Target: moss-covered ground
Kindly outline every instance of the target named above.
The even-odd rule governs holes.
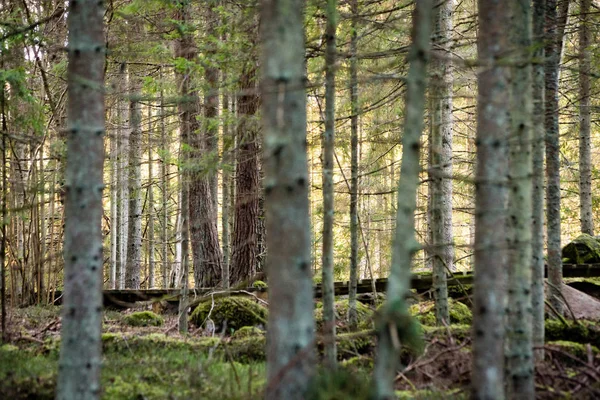
[[[103,326],[103,362],[102,377],[103,399],[262,399],[265,380],[266,339],[265,328],[267,309],[252,300],[237,308],[228,300],[221,306],[228,322],[209,335],[202,326],[192,326],[187,336],[178,335],[176,328],[177,315],[155,315],[147,311],[127,312],[105,311]],[[471,363],[470,310],[465,303],[453,301],[451,305],[451,326],[436,327],[432,312],[432,302],[422,302],[412,306],[411,311],[421,323],[425,347],[420,354],[403,348],[400,361],[402,368],[397,380],[398,399],[467,399]],[[60,307],[29,307],[10,311],[10,344],[0,345],[0,399],[53,399],[60,344]],[[600,369],[600,330],[595,322],[582,321],[565,323],[548,319],[546,327],[545,361],[537,365],[538,393],[549,394],[545,398],[562,398],[572,391],[582,398],[600,387],[600,377],[590,373],[590,368]],[[341,368],[336,372],[321,370],[315,379],[309,400],[346,399],[368,399],[376,345],[372,307],[360,304],[360,324],[354,332],[347,326],[347,300],[341,300],[336,303],[338,331],[338,357]],[[322,350],[322,340],[317,330],[317,349]],[[217,305],[212,303],[211,318],[216,317]],[[318,323],[322,311],[318,305],[315,310]],[[197,311],[207,312],[206,306]],[[257,312],[261,318],[253,318]]]

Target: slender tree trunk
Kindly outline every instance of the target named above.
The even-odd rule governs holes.
[[[147,232],[148,254],[148,288],[155,288],[155,261],[154,254],[155,250],[154,231],[154,207],[153,184],[153,153],[152,146],[153,142],[152,137],[153,133],[152,124],[152,112],[151,107],[148,107],[148,177],[148,211]]]
[[[169,223],[168,204],[168,157],[167,157],[169,146],[167,139],[165,120],[166,116],[164,110],[165,106],[164,101],[164,91],[161,86],[160,97],[160,120],[161,142],[161,147],[164,154],[161,160],[161,189],[162,211],[161,216],[162,224],[161,231],[162,253],[161,276],[162,274],[162,288],[169,288],[168,277],[169,264],[168,227]],[[162,68],[160,71],[160,79],[162,85]]]
[[[100,379],[101,353],[103,240],[101,231],[104,148],[104,74],[105,40],[103,32],[103,22],[104,10],[103,3],[89,0],[70,2],[68,17],[69,34],[68,47],[69,60],[68,69],[68,137],[67,148],[65,222],[65,287],[61,334],[61,343],[56,398],[60,400],[81,399],[99,399],[101,394]]]
[[[129,159],[129,133],[125,126],[126,117],[125,108],[125,95],[128,87],[127,80],[127,65],[123,62],[120,66],[119,79],[119,99],[117,104],[118,120],[119,152],[119,192],[120,190],[119,198],[119,219],[120,223],[119,232],[119,267],[117,272],[118,278],[118,289],[125,289],[125,278],[127,266],[128,239],[129,225],[129,202],[130,194],[128,181]]]
[[[592,185],[591,162],[591,134],[590,93],[591,89],[590,80],[591,66],[589,17],[591,0],[581,0],[580,13],[579,48],[580,115],[579,138],[579,161],[580,211],[581,232],[586,234],[593,235],[594,230],[592,208]]]
[[[475,223],[475,271],[474,296],[472,392],[472,399],[504,399],[504,321],[506,274],[506,210],[508,165],[509,97],[508,67],[498,63],[498,59],[506,56],[508,48],[506,29],[510,21],[506,3],[479,0],[478,17],[479,21],[478,58],[484,66],[478,76],[478,95],[477,153]]]
[[[544,329],[545,303],[544,288],[544,271],[545,267],[544,254],[544,175],[545,132],[544,126],[544,64],[539,61],[533,64],[533,131],[532,150],[533,170],[532,217],[532,277],[531,296],[533,320],[532,325],[532,339],[536,361],[543,361]],[[544,38],[545,0],[533,0],[533,35],[535,40],[533,58],[537,60],[544,60]]]
[[[205,68],[205,77],[206,89],[204,99],[204,132],[206,135],[206,154],[210,155],[210,159],[216,163],[218,150],[218,136],[219,126],[217,121],[219,105],[219,70],[217,54],[217,45],[218,35],[216,30],[219,22],[219,16],[216,11],[219,6],[220,0],[209,0],[205,1],[206,19],[206,27],[207,45],[206,56],[209,60]],[[214,212],[212,216],[216,227],[218,204],[218,179],[217,168],[210,166],[209,181],[212,204],[212,208]]]
[[[358,274],[358,231],[359,227],[358,218],[358,117],[359,110],[358,99],[358,60],[357,56],[358,38],[357,33],[358,25],[358,0],[352,0],[350,4],[352,16],[351,25],[350,58],[350,90],[351,112],[351,176],[350,199],[350,260],[349,283],[349,312],[348,316],[350,327],[356,327],[358,317],[356,309],[357,305],[356,302]]]
[[[562,314],[563,306],[560,293],[562,282],[562,262],[560,204],[561,200],[560,189],[560,158],[559,135],[559,112],[558,93],[560,58],[562,46],[562,37],[560,26],[561,19],[557,14],[557,0],[546,0],[546,31],[547,37],[545,51],[546,55],[545,76],[545,105],[546,109],[545,116],[546,142],[546,175],[547,179],[546,194],[547,244],[548,280],[549,284],[548,299],[555,311]]]
[[[510,39],[512,46],[513,63],[511,81],[510,119],[511,123],[509,142],[509,190],[507,227],[508,249],[508,284],[509,290],[508,302],[507,347],[506,354],[509,397],[515,399],[535,399],[532,336],[532,317],[531,296],[532,272],[531,267],[532,245],[532,145],[532,75],[531,68],[532,26],[531,0],[511,0],[509,5],[511,9]]]
[[[222,281],[225,288],[229,288],[230,276],[230,210],[230,190],[232,178],[231,154],[233,147],[232,139],[230,135],[231,130],[230,125],[230,119],[229,96],[225,89],[222,96],[222,104],[223,108],[222,117],[222,144],[223,149],[222,162],[222,208],[221,212],[222,238],[223,261],[222,270]],[[222,79],[224,87],[227,83],[227,77],[224,73]],[[227,38],[225,34],[223,39],[225,42]]]
[[[111,203],[110,212],[110,240],[111,250],[110,261],[109,284],[110,289],[117,289],[117,266],[119,254],[118,249],[119,223],[120,225],[118,204],[119,198],[119,192],[118,181],[119,175],[118,152],[119,148],[118,143],[118,131],[115,131],[110,139],[110,167],[111,171],[110,180],[110,205]],[[119,101],[117,98],[116,104],[118,108]]]
[[[257,94],[255,61],[250,59],[240,79],[240,94],[237,101],[238,107],[238,138],[236,186],[234,228],[233,232],[230,279],[230,283],[234,284],[252,276],[257,272],[258,250],[259,193],[258,134],[258,127],[255,119],[259,106],[259,98]]]
[[[322,180],[323,184],[323,211],[322,276],[323,300],[323,331],[325,347],[325,363],[330,368],[335,368],[337,364],[335,307],[333,258],[334,254],[333,232],[334,214],[334,199],[333,176],[335,121],[335,81],[337,6],[337,0],[327,0],[327,14],[325,67],[326,71],[325,92],[325,129],[322,140],[323,154]]]
[[[0,227],[2,237],[0,243],[0,297],[1,305],[0,326],[2,331],[2,335],[1,339],[3,343],[7,342],[8,338],[6,330],[6,321],[7,315],[6,304],[7,300],[6,291],[6,252],[7,232],[6,228],[7,214],[7,199],[8,190],[7,186],[6,147],[6,134],[2,133],[2,165],[1,169],[2,175],[2,200],[1,213],[2,223]],[[4,84],[0,90],[0,110],[2,121],[2,132],[8,132],[6,109],[6,94]],[[0,59],[0,66],[4,67],[4,62]]]
[[[133,77],[130,79],[132,83],[130,95],[129,118],[130,129],[129,146],[129,158],[128,162],[129,170],[128,183],[130,196],[128,200],[129,210],[128,217],[129,219],[127,260],[125,272],[125,288],[132,289],[140,289],[142,248],[142,212],[141,169],[141,155],[142,151],[141,136],[141,122],[142,116],[140,99],[140,83],[138,77]]]
[[[400,351],[399,338],[410,340],[410,332],[411,317],[405,300],[410,290],[410,270],[413,255],[420,247],[415,238],[415,222],[416,196],[419,183],[421,135],[423,128],[423,115],[425,102],[426,72],[430,54],[430,42],[433,1],[423,0],[416,3],[412,23],[412,45],[408,56],[409,69],[406,81],[407,89],[405,105],[405,116],[402,140],[402,154],[401,175],[398,186],[398,203],[395,235],[393,247],[391,270],[387,286],[387,299],[380,311],[380,320],[377,327],[378,335],[378,347],[374,373],[374,399],[395,399],[394,383]]]
[[[452,66],[449,55],[452,43],[451,38],[453,25],[452,20],[454,4],[450,0],[442,2],[439,6],[434,7],[434,22],[432,76],[430,93],[431,99],[431,133],[429,174],[430,178],[430,224],[432,253],[433,291],[435,303],[435,312],[437,324],[441,325],[449,323],[447,279],[447,271],[454,271],[454,258],[452,220],[452,142],[453,124],[452,109],[453,81]]]
[[[266,398],[291,400],[304,398],[315,368],[313,298],[311,271],[311,242],[308,195],[309,187],[306,148],[306,100],[304,22],[304,0],[262,0],[261,5],[261,42],[263,46],[262,61],[261,98],[263,102],[262,122],[264,131],[265,207],[267,238],[267,256],[266,267],[270,285],[269,294],[270,305],[267,338],[267,378]]]

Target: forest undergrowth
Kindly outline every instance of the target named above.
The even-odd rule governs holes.
[[[218,333],[208,336],[203,328],[192,326],[190,335],[184,337],[177,333],[175,315],[162,315],[160,323],[152,322],[152,312],[134,313],[107,310],[103,316],[103,362],[102,375],[103,399],[263,399],[266,381],[265,334],[259,327],[242,328],[232,334]],[[10,343],[0,347],[0,399],[53,399],[58,367],[60,328],[60,306],[36,306],[12,310],[9,320]],[[468,399],[471,370],[471,346],[470,325],[456,324],[440,327],[428,326],[427,303],[412,309],[423,324],[425,347],[423,353],[418,355],[406,349],[402,353],[402,368],[395,379],[399,399]],[[537,399],[591,399],[600,397],[600,331],[594,322],[578,321],[574,322],[546,321],[547,341],[544,349],[545,359],[536,365]],[[339,336],[338,343],[340,367],[336,372],[321,370],[314,380],[310,399],[369,399],[375,340],[370,326],[370,317],[366,317],[361,324],[362,331],[349,333],[343,320],[338,322]],[[322,343],[317,343],[317,348],[322,349]]]

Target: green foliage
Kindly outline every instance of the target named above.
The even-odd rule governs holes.
[[[205,322],[209,318],[213,321],[217,330],[220,331],[226,326],[228,330],[236,330],[246,326],[265,326],[267,321],[268,310],[250,299],[241,297],[225,297],[213,300],[202,303],[194,310],[190,318],[191,322],[198,326],[204,326]]]
[[[340,322],[341,323],[339,330],[343,331],[347,329],[349,304],[347,299],[343,299],[335,302],[334,307],[336,323]],[[372,310],[367,306],[362,303],[357,302],[358,325],[361,327],[366,327],[371,323]],[[323,325],[323,312],[322,303],[318,302],[315,311],[315,318],[317,329],[321,329]]]
[[[263,281],[259,280],[252,282],[252,287],[260,289],[267,289],[268,287],[268,285]]]
[[[265,333],[266,332],[257,327],[251,326],[244,326],[236,331],[231,335],[232,339],[238,339],[250,337],[260,336],[264,336]]]
[[[568,263],[579,264],[600,263],[600,242],[593,236],[586,234],[582,234],[564,247],[562,253],[563,260]]]
[[[124,323],[130,326],[138,327],[145,326],[162,326],[164,323],[164,319],[160,316],[150,311],[143,311],[141,312],[135,312],[129,315],[124,318]]]
[[[391,324],[395,325],[399,342],[408,349],[416,354],[421,354],[424,348],[423,333],[421,325],[416,318],[411,315],[405,304],[403,299],[390,303],[389,301],[383,304],[378,310],[375,317],[375,323],[376,329],[380,332],[385,329],[388,329]]]
[[[426,325],[436,325],[435,312],[435,305],[433,301],[425,301],[427,302],[422,302],[412,305],[409,309],[412,315],[414,315],[421,324]],[[450,318],[450,324],[472,324],[472,312],[466,305],[453,299],[449,299],[448,302]]]
[[[371,398],[370,376],[354,369],[339,368],[334,370],[329,370],[323,369],[318,372],[311,383],[309,391],[306,396],[306,400],[335,400],[342,399],[367,400]]]

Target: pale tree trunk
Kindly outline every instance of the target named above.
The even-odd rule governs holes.
[[[546,46],[545,51],[546,55],[545,74],[545,119],[546,141],[546,176],[547,180],[546,193],[547,247],[548,280],[549,286],[548,299],[555,312],[563,314],[563,305],[561,299],[560,288],[562,284],[561,216],[560,209],[561,198],[560,189],[560,158],[559,135],[559,108],[558,95],[559,73],[562,44],[562,34],[564,27],[560,27],[563,17],[564,10],[564,23],[568,12],[568,4],[566,9],[561,7],[561,14],[557,16],[557,0],[546,0]]]
[[[532,27],[532,12],[530,0],[511,0],[509,6],[512,12],[510,30],[512,68],[511,85],[509,155],[509,169],[508,180],[509,191],[507,217],[508,261],[508,303],[507,312],[508,320],[506,336],[507,344],[506,351],[508,394],[512,399],[534,399],[535,395],[532,338],[532,316],[531,297],[532,271],[531,267],[532,245],[532,116],[532,76],[531,65]]]
[[[119,229],[119,243],[118,247],[119,259],[119,267],[117,271],[118,281],[118,289],[125,289],[125,280],[127,260],[128,244],[129,218],[129,200],[130,194],[128,182],[129,148],[129,132],[125,125],[127,119],[125,109],[125,95],[127,91],[127,66],[125,62],[120,65],[118,91],[119,99],[117,103],[117,111],[119,146],[119,219],[120,224]]]
[[[110,289],[117,289],[117,270],[119,223],[118,202],[118,154],[119,147],[118,144],[118,131],[115,131],[110,139],[110,205],[110,244],[111,248],[110,261],[109,284]],[[118,99],[116,103],[118,107]]]
[[[311,236],[308,195],[309,187],[306,147],[306,98],[304,24],[304,0],[262,0],[261,5],[261,29],[262,57],[261,98],[263,102],[262,119],[264,132],[265,208],[267,239],[267,253],[266,268],[269,281],[269,314],[267,338],[267,379],[266,398],[291,400],[304,398],[315,369],[315,332],[313,294],[311,271]]]
[[[161,196],[162,204],[161,219],[162,223],[161,232],[162,250],[161,248],[162,256],[161,272],[162,280],[162,288],[169,288],[168,278],[169,262],[169,248],[168,243],[169,239],[168,234],[169,217],[168,210],[168,174],[169,170],[167,157],[169,146],[167,139],[165,119],[166,117],[164,110],[165,106],[164,101],[164,91],[161,86],[160,97],[160,123],[161,145],[162,150],[165,155],[161,158],[161,176],[160,180],[161,184]],[[160,74],[161,85],[162,83],[162,68]]]
[[[380,310],[380,319],[377,324],[378,347],[374,371],[374,399],[395,399],[394,383],[400,355],[400,339],[411,340],[412,331],[410,327],[413,323],[408,309],[406,298],[410,291],[410,283],[411,267],[413,255],[420,247],[415,237],[415,223],[416,197],[419,181],[421,136],[423,128],[427,66],[430,55],[430,42],[433,1],[423,0],[416,3],[412,23],[412,45],[408,56],[409,68],[406,80],[405,118],[402,140],[402,153],[401,174],[398,187],[396,227],[393,247],[391,271],[388,280],[386,301]]]
[[[222,105],[223,109],[222,116],[222,146],[223,150],[222,157],[222,207],[221,211],[222,239],[223,262],[222,269],[222,281],[225,288],[229,288],[230,274],[230,206],[231,197],[230,190],[232,178],[232,173],[231,156],[233,145],[231,136],[229,98],[230,97],[225,89],[222,96]],[[222,80],[225,87],[227,81],[227,76],[223,74]],[[225,34],[222,40],[226,41],[227,38]]]
[[[154,233],[154,207],[153,184],[153,153],[152,146],[153,142],[152,138],[153,134],[152,123],[152,111],[151,107],[148,107],[148,175],[148,187],[147,206],[148,210],[147,233],[148,259],[148,288],[155,288],[155,261],[154,254],[155,250]]]
[[[68,67],[68,129],[66,178],[65,229],[65,287],[62,319],[60,355],[56,399],[99,399],[101,392],[100,381],[102,306],[102,268],[103,262],[101,221],[103,212],[102,203],[105,119],[104,100],[104,74],[105,40],[103,32],[104,6],[96,1],[85,0],[70,3],[68,15],[69,36],[68,45],[69,62]]]
[[[7,312],[6,301],[7,303],[6,288],[6,253],[7,235],[6,223],[3,223],[0,228],[2,236],[0,243],[0,299],[1,305],[0,326],[2,333],[1,341],[4,343],[8,341],[8,337],[6,329]],[[2,178],[2,196],[1,201],[2,203],[0,216],[4,222],[7,220],[7,199],[8,189],[6,159],[7,150],[6,143],[6,135],[2,133],[2,164],[1,168]],[[2,119],[2,128],[3,132],[8,132],[6,102],[6,93],[4,85],[0,90],[0,116]],[[4,67],[4,60],[0,56],[0,67]]]
[[[140,283],[142,248],[142,222],[141,157],[142,150],[141,137],[141,120],[142,118],[140,98],[140,89],[141,85],[138,77],[132,76],[130,80],[132,83],[130,92],[129,115],[130,134],[129,137],[128,183],[129,187],[128,212],[129,225],[127,242],[128,244],[125,273],[125,288],[132,289],[140,289]]]
[[[452,18],[454,5],[452,1],[446,0],[434,9],[434,20],[432,74],[430,94],[431,98],[431,132],[429,177],[430,181],[430,220],[433,287],[436,321],[438,325],[449,324],[447,271],[454,271],[454,258],[452,220],[452,147],[453,119],[452,115],[453,101],[453,84],[452,65],[450,59],[451,39],[453,23]]]
[[[580,98],[579,156],[579,174],[580,202],[580,212],[581,232],[592,235],[594,230],[592,208],[592,184],[591,161],[591,138],[590,89],[591,91],[590,80],[591,66],[589,17],[591,0],[581,0],[580,13],[579,44],[579,70]]]
[[[544,110],[544,63],[539,62],[533,64],[533,110],[532,171],[533,188],[532,199],[532,272],[531,298],[533,319],[532,326],[532,339],[536,361],[543,360],[544,354],[542,347],[544,343],[544,319],[545,315],[544,276],[544,156],[545,149]],[[535,40],[533,58],[537,60],[544,60],[544,36],[545,0],[533,0],[533,35]]]
[[[336,41],[337,11],[337,0],[327,0],[326,13],[327,22],[325,35],[326,39],[325,70],[326,68],[325,95],[325,129],[322,140],[323,152],[322,180],[323,184],[323,207],[322,280],[323,302],[323,326],[325,362],[328,368],[335,368],[337,363],[337,354],[335,338],[336,334],[334,282],[334,267],[333,263],[334,251],[333,235],[334,209],[333,169],[334,157],[335,113],[335,83]]]
[[[497,63],[497,59],[504,57],[508,49],[507,27],[510,21],[508,9],[504,3],[479,0],[478,5],[479,34],[478,41],[478,58],[482,66],[478,76],[477,139],[477,159],[475,187],[475,244],[474,248],[475,266],[473,332],[472,399],[504,399],[504,319],[506,275],[506,210],[507,190],[506,177],[508,173],[508,132],[510,128],[509,111],[509,72],[507,67]]]
[[[259,99],[255,79],[256,72],[255,59],[250,59],[247,63],[240,78],[240,93],[237,97],[238,124],[237,133],[238,140],[237,153],[237,162],[235,206],[234,226],[232,244],[230,279],[231,285],[252,277],[257,272],[258,256],[259,211],[259,195],[260,189],[258,155],[259,151],[258,140],[258,127],[255,119],[259,106]]]
[[[355,327],[357,323],[357,302],[356,298],[357,292],[358,270],[358,200],[358,117],[359,110],[358,99],[358,61],[357,54],[358,38],[357,33],[358,25],[358,0],[352,0],[350,4],[352,16],[351,23],[350,58],[350,91],[351,113],[351,176],[350,199],[350,255],[348,320],[351,327]]]

